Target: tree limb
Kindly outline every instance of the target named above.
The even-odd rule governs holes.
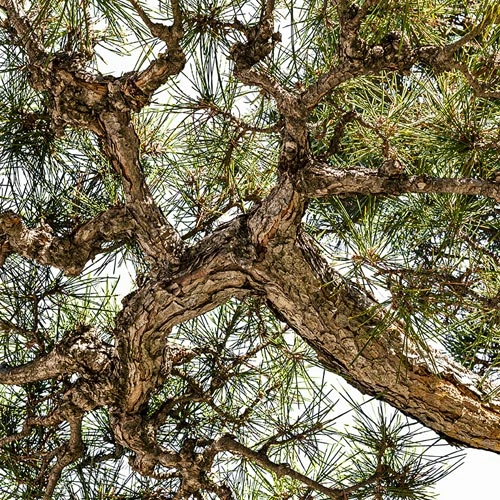
[[[273,473],[279,478],[287,476],[303,484],[316,491],[320,492],[332,500],[346,500],[348,494],[355,491],[360,487],[368,485],[376,480],[379,476],[375,476],[357,485],[346,488],[334,488],[328,487],[295,470],[288,463],[277,463],[270,460],[266,454],[262,452],[253,450],[239,442],[229,435],[225,435],[217,440],[212,447],[216,450],[229,451],[249,460],[252,463],[256,464]]]
[[[47,59],[47,55],[44,50],[43,45],[39,39],[29,19],[15,0],[0,0],[0,8],[6,12],[9,23],[16,34],[20,42],[20,46],[25,48],[28,55],[32,62],[42,62]]]
[[[140,141],[131,123],[131,110],[138,111],[148,103],[153,92],[171,75],[180,72],[186,60],[179,44],[183,34],[181,11],[177,0],[171,0],[174,19],[173,27],[165,27],[166,39],[170,44],[168,57],[161,57],[142,73],[133,73],[121,78],[107,78],[82,70],[69,55],[62,57],[58,54],[52,54],[41,61],[38,53],[30,50],[28,54],[31,61],[31,85],[38,90],[47,91],[50,97],[50,111],[54,126],[61,134],[67,126],[87,129],[98,135],[103,144],[106,155],[122,179],[129,212],[136,221],[135,229],[138,243],[153,264],[160,259],[175,264],[183,244],[180,237],[155,204],[146,182],[139,157]],[[19,37],[28,36],[31,27],[21,18],[11,0],[5,0],[0,6],[4,7],[13,20],[13,28]],[[76,266],[70,272],[77,273],[82,269]]]
[[[55,236],[51,228],[47,224],[42,224],[35,228],[29,229],[23,224],[20,217],[11,211],[0,214],[0,241],[4,243],[0,247],[0,266],[4,262],[7,255],[14,252],[45,265],[49,265],[60,269],[70,276],[75,276],[81,273],[85,265],[97,255],[115,249],[116,245],[110,247],[105,244],[112,242],[119,244],[125,240],[133,238],[135,222],[126,207],[118,206],[106,210],[89,221],[77,227],[68,236]]]
[[[154,276],[139,289],[124,300],[122,312],[117,316],[115,332],[117,353],[120,360],[121,398],[116,404],[125,412],[139,411],[148,400],[152,390],[160,386],[170,373],[164,362],[176,363],[172,356],[176,350],[166,342],[168,334],[174,326],[209,311],[233,297],[242,297],[249,293],[250,285],[245,270],[255,256],[254,248],[247,239],[241,218],[209,236],[192,248],[185,251],[178,269],[167,277]],[[190,353],[178,349],[179,359],[189,357]]]
[[[128,89],[131,94],[136,94],[133,89],[138,89],[144,94],[144,98],[139,100],[139,108],[141,108],[149,102],[154,92],[172,76],[178,74],[183,68],[186,62],[186,57],[180,45],[181,40],[184,34],[183,25],[183,17],[179,2],[178,0],[171,0],[172,11],[174,20],[172,25],[168,26],[161,23],[153,22],[147,13],[137,0],[128,0],[152,34],[167,44],[168,50],[165,54],[161,54],[158,58],[151,62],[145,70],[133,73],[131,77],[127,75],[126,80]]]
[[[103,130],[102,138],[105,154],[110,160],[115,170],[121,177],[128,211],[135,220],[135,238],[142,249],[153,264],[159,260],[173,263],[177,263],[184,244],[179,234],[167,220],[155,202],[146,181],[140,160],[139,153],[140,142],[136,132],[130,122],[131,118],[129,112],[117,112],[117,110],[102,111],[99,120]]]
[[[355,194],[376,195],[399,195],[405,193],[439,193],[484,196],[500,202],[500,182],[470,178],[438,178],[425,175],[411,176],[403,174],[391,175],[378,170],[368,169],[363,167],[342,169],[333,167],[327,163],[310,163],[307,168],[298,173],[297,189],[307,197],[316,198],[334,195],[351,195]]]
[[[84,450],[84,446],[82,438],[82,424],[83,414],[79,412],[75,412],[66,416],[70,426],[70,435],[69,440],[61,445],[56,452],[57,460],[53,467],[50,470],[44,496],[44,500],[50,500],[60,478],[62,472],[65,467],[74,462],[83,455]]]
[[[12,367],[4,363],[0,364],[0,383],[7,385],[21,385],[41,380],[45,380],[67,374],[72,372],[70,360],[67,357],[56,350],[54,350],[47,354],[23,365],[16,366]],[[76,364],[73,368],[76,372]]]
[[[88,371],[96,373],[103,371],[109,365],[112,355],[111,348],[103,344],[93,330],[88,327],[80,327],[66,336],[52,351],[25,364],[13,367],[5,364],[0,365],[0,384],[13,385],[21,385],[33,382],[57,377],[81,371]]]
[[[479,377],[438,352],[434,352],[431,360],[423,357],[409,338],[405,336],[403,325],[397,323],[388,325],[387,331],[378,331],[384,320],[384,313],[376,302],[329,267],[307,236],[302,235],[297,244],[270,248],[264,261],[257,267],[256,272],[262,281],[270,283],[266,290],[270,305],[278,315],[315,349],[320,362],[326,367],[339,374],[364,393],[378,397],[455,443],[500,453],[500,403],[489,400],[493,389],[484,385]]]

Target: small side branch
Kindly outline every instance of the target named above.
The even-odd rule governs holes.
[[[346,488],[334,488],[328,487],[293,469],[289,464],[272,462],[265,453],[256,451],[249,448],[235,440],[231,436],[225,435],[213,444],[213,448],[219,451],[228,451],[236,454],[246,459],[250,462],[256,464],[273,473],[279,478],[286,476],[300,482],[311,489],[321,493],[333,500],[346,500],[348,494],[353,492],[361,487],[371,483],[377,480],[375,476],[362,483]]]
[[[286,98],[290,98],[289,94],[273,77],[252,67],[258,63],[265,59],[271,52],[275,44],[281,40],[281,34],[278,32],[274,33],[274,0],[267,0],[263,5],[259,22],[253,26],[241,26],[239,30],[244,33],[246,39],[246,43],[238,42],[231,47],[231,58],[234,62],[234,73],[241,82],[247,85],[257,86],[272,96],[279,102]]]
[[[34,259],[41,264],[57,267],[70,276],[78,275],[87,263],[98,254],[115,249],[116,245],[105,247],[108,242],[116,242],[117,246],[124,240],[133,238],[135,222],[125,207],[119,206],[111,208],[75,229],[70,235],[62,237],[55,236],[49,226],[43,223],[36,228],[30,229],[25,226],[18,215],[10,211],[0,214],[0,266],[10,253],[16,253],[30,259]]]
[[[103,371],[110,363],[112,356],[111,347],[104,345],[91,328],[83,326],[68,334],[52,351],[25,364],[13,367],[5,364],[0,364],[0,384],[11,385],[20,385],[70,374],[79,371],[88,371],[95,373]]]
[[[74,462],[83,455],[84,450],[84,446],[82,438],[82,422],[83,414],[77,411],[76,413],[68,415],[67,419],[70,426],[70,435],[69,440],[61,445],[56,452],[57,460],[54,466],[50,470],[43,500],[50,500],[64,468]]]
[[[356,168],[340,169],[332,167],[327,164],[315,164],[309,166],[299,174],[297,190],[309,198],[317,198],[335,195],[351,195],[355,194],[376,195],[400,195],[404,193],[432,193],[474,195],[487,197],[500,202],[500,182],[469,178],[437,178],[424,175],[410,176],[404,174],[394,175],[385,174],[379,170],[374,170],[363,168]]]
[[[8,22],[22,45],[25,49],[29,57],[33,61],[42,61],[46,59],[47,55],[44,50],[41,42],[37,36],[36,33],[27,16],[15,0],[0,0],[0,9],[6,11]]]
[[[156,90],[167,81],[169,77],[178,74],[183,69],[186,62],[186,57],[181,47],[180,43],[184,34],[183,25],[183,15],[178,0],[171,0],[171,4],[173,17],[173,23],[169,26],[159,23],[153,22],[138,0],[129,0],[130,3],[152,34],[167,44],[168,51],[157,58],[144,70],[133,74],[132,78],[128,78],[126,87],[131,94],[135,94],[137,99],[137,88],[143,95],[143,99],[140,100],[139,107],[140,108],[147,104]]]

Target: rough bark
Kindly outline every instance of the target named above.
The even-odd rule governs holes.
[[[114,246],[109,247],[105,243],[113,243],[120,245],[126,240],[131,240],[134,233],[136,223],[126,207],[121,206],[111,208],[72,230],[67,236],[55,236],[51,227],[46,224],[32,229],[28,229],[17,214],[10,212],[0,213],[0,240],[2,244],[0,248],[0,265],[4,263],[7,256],[11,253],[16,253],[24,257],[33,259],[41,264],[53,266],[60,269],[70,276],[75,276],[80,274],[86,264],[97,255],[112,250]]]
[[[277,246],[259,266],[258,278],[264,285],[270,305],[314,348],[323,364],[343,377],[362,392],[382,399],[454,442],[468,446],[500,452],[500,403],[490,400],[491,387],[481,384],[481,379],[439,352],[431,352],[435,362],[430,362],[405,334],[401,324],[394,324],[381,333],[375,330],[383,320],[383,313],[377,307],[377,303],[364,292],[329,268],[307,237],[302,237],[292,246],[287,245]]]
[[[308,120],[314,108],[339,85],[355,78],[384,71],[403,73],[417,64],[427,64],[437,72],[459,70],[479,95],[496,98],[499,92],[487,90],[467,68],[455,62],[456,52],[483,29],[478,26],[467,36],[445,47],[413,47],[397,33],[388,33],[380,45],[369,45],[358,36],[361,24],[377,2],[365,1],[359,9],[347,2],[336,2],[340,25],[338,62],[302,91],[287,89],[260,66],[281,38],[274,30],[274,1],[264,1],[258,24],[246,26],[236,21],[230,25],[246,39],[234,44],[230,56],[234,64],[234,76],[245,85],[256,87],[274,100],[279,111],[281,147],[277,183],[269,195],[255,206],[192,246],[186,245],[154,200],[141,164],[140,143],[131,116],[150,102],[153,94],[171,76],[181,72],[187,59],[182,48],[185,18],[178,1],[171,0],[172,25],[153,22],[137,0],[129,2],[153,35],[167,44],[167,50],[144,70],[119,77],[105,77],[80,69],[71,58],[46,53],[30,21],[13,0],[0,0],[11,30],[29,60],[31,87],[48,95],[53,129],[62,135],[67,127],[82,128],[96,135],[114,173],[121,179],[126,205],[111,208],[65,235],[55,235],[46,225],[28,229],[16,213],[0,213],[0,266],[11,252],[63,270],[67,275],[78,275],[90,260],[129,239],[138,243],[152,268],[137,290],[125,298],[112,330],[115,345],[104,345],[87,326],[68,334],[52,351],[18,367],[0,366],[0,384],[21,385],[43,380],[74,376],[54,411],[44,417],[27,419],[20,433],[0,439],[3,446],[25,437],[36,427],[55,427],[65,420],[70,426],[70,438],[47,458],[46,499],[51,495],[64,467],[83,456],[82,419],[87,411],[106,406],[116,445],[133,453],[129,464],[135,471],[154,477],[158,465],[171,470],[182,482],[176,498],[181,499],[206,489],[225,499],[233,498],[229,486],[212,481],[209,472],[218,453],[231,453],[249,460],[280,477],[285,474],[332,499],[344,499],[362,485],[336,489],[316,482],[285,464],[274,463],[263,450],[252,450],[228,435],[201,442],[186,441],[178,452],[161,447],[154,437],[170,407],[166,404],[148,418],[148,402],[178,368],[198,354],[170,343],[169,335],[173,327],[207,312],[231,299],[252,295],[264,297],[274,313],[315,349],[320,362],[363,392],[381,398],[453,442],[500,453],[500,403],[490,399],[490,390],[473,374],[438,352],[426,358],[404,334],[404,325],[395,323],[379,331],[385,313],[370,296],[330,267],[300,227],[309,199],[333,195],[348,196],[355,194],[397,196],[407,193],[452,193],[487,197],[500,202],[500,183],[496,180],[411,176],[385,163],[377,171],[355,166],[338,170],[311,153]],[[193,384],[187,400],[200,400],[208,396]]]
[[[496,180],[488,180],[473,178],[438,178],[425,175],[410,176],[402,172],[393,174],[384,172],[382,169],[372,170],[361,167],[340,169],[332,167],[325,163],[312,163],[300,172],[297,189],[309,197],[315,197],[319,198],[334,195],[350,196],[355,194],[372,195],[397,196],[405,193],[427,193],[473,195],[487,197],[500,202],[500,183]]]

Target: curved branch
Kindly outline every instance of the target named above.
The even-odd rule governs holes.
[[[173,74],[180,72],[184,66],[185,58],[179,44],[183,34],[180,8],[177,0],[171,0],[175,23],[170,27],[159,25],[163,30],[159,33],[169,44],[168,56],[161,56],[142,72],[134,72],[121,78],[107,78],[80,69],[71,54],[51,54],[40,60],[40,52],[30,48],[35,42],[26,42],[32,67],[31,84],[35,89],[47,91],[50,97],[50,112],[53,124],[61,133],[68,126],[87,129],[98,135],[104,146],[105,153],[116,171],[122,178],[128,210],[137,223],[133,227],[139,244],[152,263],[161,260],[177,263],[177,256],[183,246],[181,238],[168,222],[154,202],[146,182],[139,157],[140,142],[131,123],[131,110],[137,111],[150,101],[152,93]],[[29,22],[19,14],[12,0],[0,0],[0,4],[7,12],[13,28],[20,38],[32,36]],[[76,265],[68,269],[70,274],[78,274],[89,257],[78,256]],[[46,251],[37,256],[42,263],[52,264],[51,259],[46,257]],[[54,262],[58,267],[65,262],[59,255]]]
[[[359,32],[361,24],[370,10],[378,4],[381,0],[365,0],[360,8],[348,1],[337,2],[341,29],[340,40],[340,63],[325,73],[316,81],[308,86],[302,96],[302,104],[309,110],[313,109],[321,100],[325,96],[341,84],[356,77],[387,71],[400,71],[409,70],[415,63],[422,62],[428,64],[438,73],[455,69],[463,73],[465,77],[478,96],[495,99],[500,97],[500,92],[489,89],[488,84],[480,82],[470,71],[467,65],[454,60],[456,52],[484,30],[489,25],[487,17],[461,38],[443,47],[435,46],[427,46],[423,47],[413,46],[397,32],[389,33],[381,40],[380,44],[370,46],[359,36]]]
[[[131,123],[130,112],[120,112],[113,110],[101,112],[99,119],[103,132],[101,136],[106,156],[110,159],[114,169],[121,176],[128,211],[134,219],[135,238],[142,249],[153,264],[161,259],[175,264],[185,244],[175,229],[167,220],[153,199],[142,168],[139,155],[140,141]]]
[[[178,74],[183,69],[186,62],[186,56],[180,45],[180,42],[184,34],[183,27],[183,17],[179,2],[178,0],[171,0],[172,11],[174,20],[171,26],[153,22],[147,13],[137,0],[129,0],[130,3],[150,31],[152,35],[157,37],[168,45],[168,52],[159,56],[143,71],[136,72],[126,78],[127,86],[130,94],[134,94],[138,102],[138,108],[140,109],[149,102],[154,92],[172,76]],[[143,97],[138,96],[134,89],[138,89],[143,95]]]
[[[322,364],[343,377],[362,392],[381,398],[451,441],[455,443],[500,453],[500,404],[489,400],[491,388],[481,389],[480,378],[436,351],[433,360],[424,359],[409,338],[405,337],[403,326],[397,323],[389,325],[385,333],[379,330],[385,319],[376,302],[329,267],[309,239],[303,236],[297,244],[278,247],[268,254],[256,270],[261,280],[273,285],[264,285],[270,305],[283,320],[314,348]]]
[[[128,413],[139,411],[148,400],[152,390],[160,386],[169,374],[171,367],[192,355],[188,351],[168,345],[167,335],[174,326],[209,311],[233,297],[242,297],[249,292],[250,286],[245,269],[255,257],[254,248],[245,236],[242,219],[238,219],[183,253],[178,270],[166,279],[160,276],[151,278],[136,292],[125,299],[123,309],[117,318],[115,333],[117,340],[116,347],[121,366],[120,381],[122,385],[118,407]]]
[[[53,266],[60,269],[70,276],[76,276],[82,271],[85,265],[97,255],[113,249],[117,246],[108,247],[105,243],[114,242],[120,244],[123,240],[130,239],[134,236],[134,220],[126,208],[121,206],[111,208],[98,215],[93,219],[81,225],[74,230],[68,236],[62,237],[55,236],[48,225],[42,223],[38,228],[29,229],[24,225],[18,215],[10,211],[0,214],[0,243],[3,239],[3,244],[0,248],[0,266],[4,261],[7,255],[14,252],[27,258],[33,259],[41,264]]]
[[[260,18],[257,24],[251,27],[242,25],[237,28],[246,36],[246,43],[238,42],[233,45],[231,49],[231,58],[234,62],[234,74],[242,83],[259,87],[277,100],[279,104],[281,101],[290,99],[290,93],[285,90],[274,78],[267,73],[253,68],[258,63],[267,57],[271,52],[275,43],[281,41],[281,36],[279,32],[274,33],[274,16],[275,0],[264,0]]]

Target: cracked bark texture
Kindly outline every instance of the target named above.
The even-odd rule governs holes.
[[[136,243],[149,267],[108,327],[113,342],[104,342],[91,324],[79,325],[22,365],[0,365],[0,384],[23,385],[55,380],[64,383],[47,415],[31,414],[16,431],[0,438],[4,448],[21,441],[37,429],[69,424],[66,442],[46,453],[38,482],[44,486],[44,499],[50,499],[65,468],[85,457],[82,422],[88,411],[106,409],[115,452],[92,457],[96,463],[128,453],[130,468],[146,477],[178,479],[176,499],[201,498],[204,491],[223,499],[237,498],[228,483],[214,479],[212,471],[219,454],[229,454],[255,464],[280,478],[288,477],[305,487],[302,498],[315,491],[326,498],[343,499],[395,472],[379,471],[362,481],[345,486],[322,483],[284,463],[275,462],[267,452],[270,445],[255,450],[229,434],[198,440],[186,439],[174,450],[163,446],[157,437],[166,418],[175,414],[176,405],[204,401],[223,415],[212,397],[219,382],[213,380],[208,390],[183,368],[203,353],[170,341],[171,331],[233,299],[257,298],[312,348],[321,364],[363,392],[387,402],[453,443],[500,453],[500,405],[489,382],[439,351],[423,353],[406,333],[404,319],[385,324],[389,310],[377,303],[369,289],[348,279],[329,263],[302,224],[310,203],[336,196],[348,201],[376,195],[381,199],[425,195],[464,195],[486,198],[500,203],[500,175],[490,171],[483,175],[441,176],[408,168],[391,143],[394,134],[383,122],[371,123],[335,100],[346,83],[389,74],[403,79],[413,71],[427,71],[431,76],[453,71],[461,75],[478,98],[496,99],[498,94],[480,72],[459,59],[495,19],[492,13],[462,36],[434,45],[417,44],[403,33],[390,31],[373,40],[366,36],[366,26],[384,13],[382,3],[337,1],[324,9],[325,30],[331,29],[330,16],[335,19],[336,53],[330,64],[292,86],[272,71],[269,63],[283,36],[275,28],[276,7],[273,0],[262,2],[251,23],[225,19],[215,10],[206,17],[173,0],[159,22],[139,1],[129,0],[130,7],[150,33],[167,47],[144,68],[121,76],[104,76],[79,64],[74,55],[49,48],[33,13],[24,13],[20,1],[0,0],[4,26],[26,58],[29,85],[46,98],[51,134],[62,137],[72,128],[92,133],[107,163],[109,173],[119,180],[124,200],[63,232],[42,221],[34,225],[24,221],[22,212],[0,211],[0,266],[16,255],[62,271],[68,276],[79,276],[96,256],[113,252],[127,244]],[[226,206],[243,208],[236,217],[203,234],[198,224],[183,237],[165,215],[165,207],[155,196],[141,151],[141,139],[133,117],[150,104],[156,91],[184,70],[188,58],[186,35],[190,31],[228,36],[231,77],[270,100],[279,116],[275,124],[250,124],[213,104],[200,102],[197,110],[224,119],[238,131],[229,151],[229,158],[247,134],[274,133],[280,138],[273,186],[262,194],[248,196],[254,205],[245,207],[231,198]],[[349,145],[342,142],[347,129],[353,125],[373,136],[379,160],[378,166],[335,163]],[[188,387],[183,395],[168,395],[153,412],[152,402],[175,376]],[[492,133],[476,140],[477,149],[500,150],[498,136]],[[28,335],[14,321],[1,320],[0,330],[15,335]],[[493,53],[489,76],[493,87],[497,82],[497,55]],[[375,269],[396,278],[403,276],[403,270]],[[320,105],[333,110],[323,116],[317,113]],[[484,242],[467,240],[478,248]],[[491,250],[488,257],[500,260]]]

